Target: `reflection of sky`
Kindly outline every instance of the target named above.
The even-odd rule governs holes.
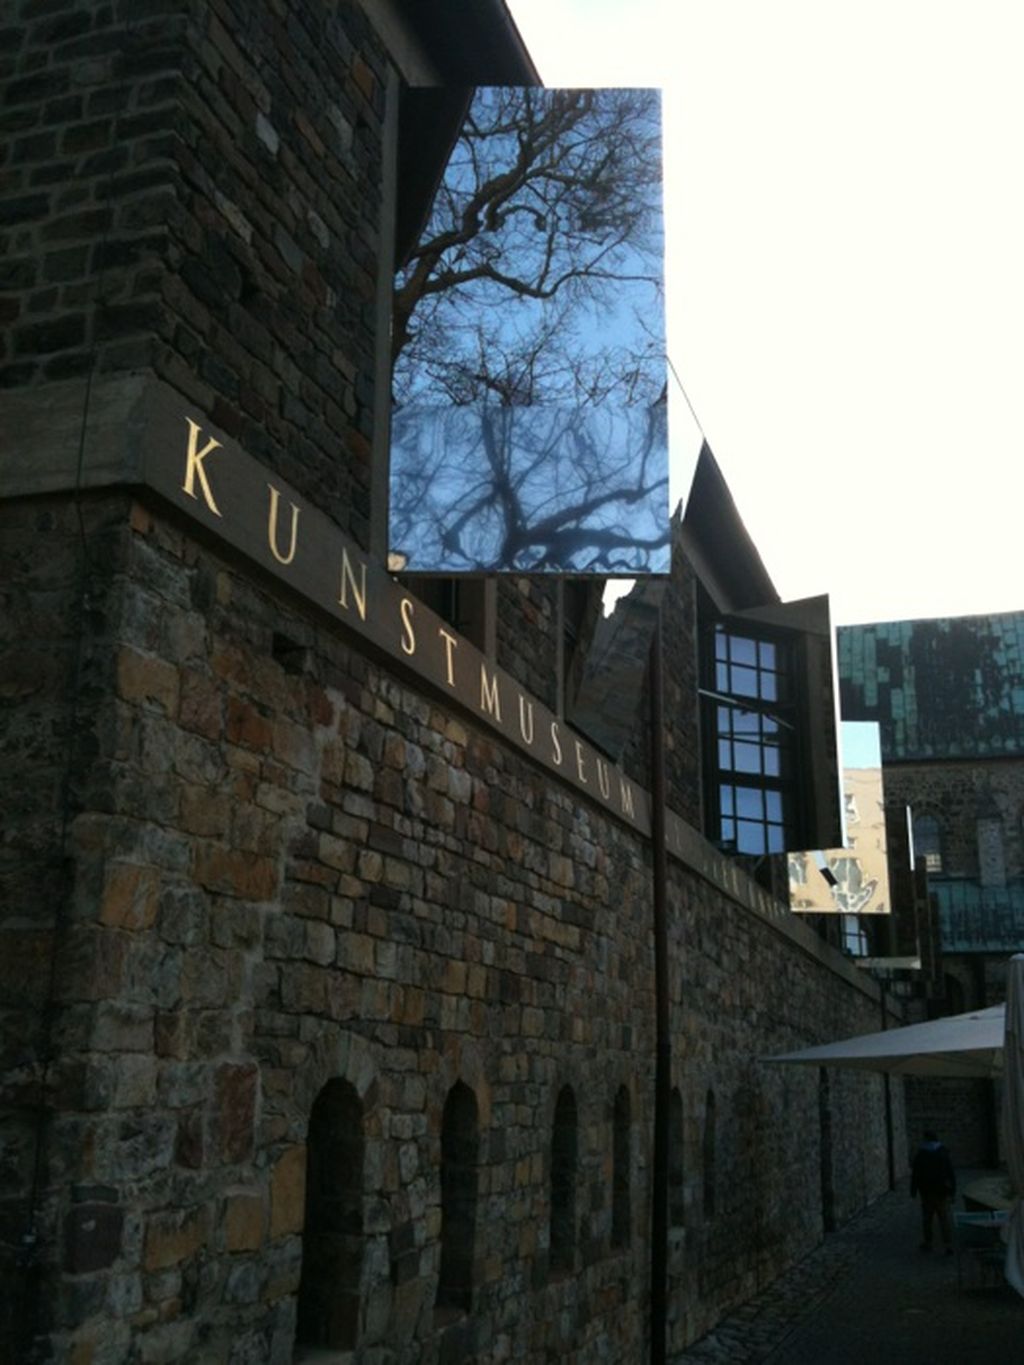
[[[502,570],[627,574],[668,572],[670,561],[665,468],[667,457],[665,407],[603,407],[586,410],[553,406],[504,408],[478,405],[399,409],[394,416],[392,434],[391,551],[402,554],[410,571],[451,572]]]
[[[878,768],[882,766],[880,739],[880,725],[876,722],[842,721],[840,746],[843,769]]]
[[[613,185],[607,202],[550,180],[538,191],[517,189],[468,241],[445,251],[431,273],[443,286],[422,298],[411,316],[413,337],[395,364],[396,409],[392,445],[390,546],[419,571],[456,572],[500,565],[620,573],[667,572],[669,553],[609,543],[621,533],[642,542],[668,538],[668,516],[661,191],[660,98],[657,91],[587,91],[595,106],[554,153],[556,169],[576,168],[580,176],[607,154],[621,125],[622,178]],[[515,160],[516,139],[504,136],[456,145],[424,237],[427,241],[462,220],[470,192]],[[545,117],[563,92],[484,89],[475,93],[470,116],[482,127],[516,95]],[[493,410],[547,410],[547,418],[515,419],[499,469],[481,441],[483,402]],[[528,297],[485,275],[492,270],[507,278],[548,286],[571,270],[583,272],[545,299]],[[559,518],[556,535],[533,547],[517,518]],[[439,408],[471,406],[476,414],[443,419]],[[631,116],[614,124],[618,102],[627,101]],[[585,528],[602,533],[586,547],[578,537]],[[444,274],[474,277],[444,285]],[[649,439],[652,419],[661,431],[656,442]],[[629,223],[629,242],[620,242],[623,221]]]

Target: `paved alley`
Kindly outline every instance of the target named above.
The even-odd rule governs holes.
[[[973,1267],[965,1268],[963,1292],[958,1294],[956,1256],[919,1252],[919,1209],[909,1197],[905,1181],[901,1189],[883,1197],[764,1292],[727,1318],[713,1332],[672,1361],[677,1365],[854,1365],[1010,1365],[1024,1358],[1024,1300],[1006,1285],[993,1288],[978,1287]]]

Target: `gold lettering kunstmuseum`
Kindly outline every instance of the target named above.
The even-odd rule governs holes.
[[[446,652],[447,682],[449,686],[454,687],[455,683],[454,677],[453,658],[453,652],[457,645],[457,638],[448,632],[443,627],[439,627],[439,635],[445,640]]]
[[[486,666],[481,660],[480,671],[480,710],[491,714],[499,724],[502,720],[497,675],[488,678]]]
[[[348,610],[348,588],[351,587],[352,592],[360,619],[365,622],[367,609],[366,566],[365,561],[360,561],[360,579],[357,583],[346,548],[342,546],[342,558],[341,581],[339,600],[339,605]]]
[[[411,656],[415,654],[416,648],[415,634],[413,628],[414,603],[410,597],[402,597],[399,607],[403,629],[401,644],[401,648],[406,655]]]
[[[185,494],[196,499],[195,482],[198,478],[204,501],[211,512],[218,517],[222,515],[214,499],[203,463],[206,457],[214,450],[221,446],[221,442],[211,437],[203,448],[199,450],[200,427],[190,418],[186,417],[189,433],[185,477],[181,487]]]
[[[275,559],[283,565],[289,565],[294,559],[297,546],[297,529],[300,509],[295,503],[291,503],[291,520],[289,548],[287,554],[282,554],[277,547],[277,527],[280,493],[276,487],[268,482],[270,494],[267,535],[269,548]]]
[[[562,735],[563,722],[523,689],[401,585],[385,576],[317,509],[304,503],[288,484],[260,466],[223,435],[210,435],[211,427],[186,416],[187,444],[183,453],[180,441],[180,407],[171,419],[167,436],[145,473],[153,488],[202,518],[213,514],[225,540],[331,611],[339,619],[436,687],[447,687],[453,697],[526,753],[532,753],[546,769],[605,802],[617,816],[635,824],[644,820],[635,808],[635,793],[623,773],[576,734]],[[439,632],[443,663],[436,647],[423,651],[423,630]],[[245,493],[267,488],[266,510]],[[514,695],[517,718],[505,715]],[[338,565],[339,578],[330,584],[331,565]],[[479,667],[479,692],[475,694],[475,668]],[[237,490],[241,496],[231,500],[227,490]]]
[[[524,696],[520,691],[519,696],[519,721],[521,737],[527,745],[532,746],[534,739],[534,707],[532,702],[527,702]]]

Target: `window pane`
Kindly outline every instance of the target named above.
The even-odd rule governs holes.
[[[720,789],[720,805],[723,816],[727,814],[731,816],[734,812],[733,797],[734,789],[730,786],[722,786]]]
[[[723,842],[732,842],[735,838],[735,824],[733,820],[723,818],[721,822],[721,838]]]
[[[768,820],[781,823],[782,819],[782,797],[780,792],[768,790],[764,793],[765,805]]]
[[[744,821],[739,821],[737,828],[737,848],[740,853],[756,855],[765,852],[764,826],[759,823]]]
[[[775,670],[777,666],[776,661],[776,647],[772,642],[761,641],[758,646],[759,660],[760,666],[764,669]]]
[[[780,777],[780,754],[778,748],[769,744],[764,750],[764,772],[766,776],[776,777]]]
[[[716,687],[723,692],[727,692],[730,690],[729,679],[729,669],[726,663],[720,662],[716,664]]]
[[[758,697],[758,675],[755,669],[734,666],[731,670],[731,686],[729,690],[738,695],[754,697]]]
[[[761,674],[761,696],[767,700],[777,700],[778,695],[776,674],[770,672]]]
[[[755,668],[757,662],[756,643],[752,640],[740,637],[730,636],[731,658],[734,663],[745,664]]]
[[[737,709],[732,712],[734,730],[738,733],[755,734],[759,732],[761,719],[757,713],[744,710]]]
[[[783,830],[781,826],[773,825],[767,826],[767,839],[768,851],[772,853],[781,853],[784,849],[784,843]]]
[[[720,768],[728,770],[733,768],[732,755],[732,744],[727,740],[720,740],[718,748],[719,756],[719,764]]]
[[[737,771],[753,774],[760,774],[762,769],[761,760],[762,751],[759,746],[749,743],[738,743],[733,746],[734,754],[734,766]]]
[[[763,818],[763,793],[758,789],[740,787],[736,789],[736,804],[737,814],[742,817],[759,820]]]

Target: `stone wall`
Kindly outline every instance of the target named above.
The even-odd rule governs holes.
[[[384,72],[384,51],[359,5],[324,6],[298,1],[237,7],[227,0],[20,0],[0,37],[4,63],[3,126],[8,161],[0,227],[5,254],[0,386],[16,387],[129,370],[151,369],[338,520],[364,546],[369,538]]]
[[[287,1361],[291,1355],[303,1246],[305,1147],[314,1101],[328,1081],[347,1081],[362,1107],[364,1154],[358,1343],[366,1361],[637,1359],[644,1351],[653,1063],[648,854],[643,840],[511,752],[469,719],[351,649],[332,626],[286,603],[162,516],[118,501],[92,503],[90,526],[123,518],[89,591],[91,630],[104,638],[107,691],[96,685],[70,831],[73,889],[60,949],[55,1023],[65,1084],[53,1090],[46,1134],[37,1328],[50,1336],[57,1357],[88,1361]],[[875,1026],[878,1004],[802,927],[764,919],[674,863],[672,902],[674,1078],[683,1102],[683,1218],[673,1233],[673,1340],[690,1341],[816,1242],[822,1233],[819,1079],[759,1063],[765,1053]],[[441,1116],[456,1080],[472,1089],[479,1112],[478,1218],[471,1313],[434,1308],[439,1269]],[[878,1079],[836,1080],[830,1099],[835,1216],[841,1221],[885,1186]],[[579,1112],[574,1273],[548,1266],[551,1134],[556,1095],[569,1084]],[[632,1161],[629,1240],[612,1248],[612,1102],[622,1084],[630,1094]],[[707,1091],[716,1094],[713,1209],[705,1205]],[[69,515],[59,504],[36,503],[34,517]]]
[[[1002,843],[1006,880],[1024,878],[1024,761],[1013,759],[895,764],[885,768],[886,797],[904,805],[909,804],[916,815],[929,815],[938,819],[942,830],[942,876],[979,877],[978,819],[994,815],[1002,818]]]

